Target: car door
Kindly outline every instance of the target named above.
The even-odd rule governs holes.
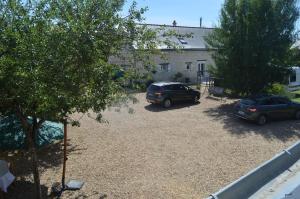
[[[179,84],[174,84],[173,87],[174,92],[173,96],[173,100],[178,101],[182,101],[186,100],[186,94],[187,96],[186,90],[184,86],[185,85]]]
[[[288,98],[280,97],[274,97],[273,100],[276,108],[274,110],[274,114],[276,119],[283,119],[291,117],[292,113],[293,115],[293,110],[291,106],[290,100],[286,99]]]
[[[186,93],[185,100],[193,100],[194,99],[194,95],[193,90],[189,87],[184,85],[184,86]]]
[[[269,97],[265,98],[260,101],[259,102],[259,108],[260,114],[263,114],[272,119],[276,119],[278,117],[276,111],[276,104],[273,98]]]

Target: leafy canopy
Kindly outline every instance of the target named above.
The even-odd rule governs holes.
[[[230,89],[238,94],[256,94],[275,82],[283,82],[288,73],[291,65],[290,52],[291,47],[295,40],[295,23],[298,19],[299,13],[297,6],[297,0],[292,0],[288,1],[282,0],[226,0],[221,11],[220,18],[220,27],[216,28],[212,35],[208,38],[208,42],[215,51],[214,58],[217,67],[213,69],[216,76],[223,79],[223,86]]]
[[[120,15],[125,0],[76,0],[72,1],[66,0],[24,0],[5,0],[0,2],[0,113],[4,115],[17,112],[24,118],[30,117],[58,121],[65,120],[71,113],[80,112],[84,113],[90,110],[99,113],[109,105],[124,92],[121,81],[116,80],[114,76],[119,67],[109,63],[109,56],[117,55],[126,46],[138,45],[140,48],[155,49],[155,34],[142,25],[137,25],[146,9],[137,10],[135,2],[131,7],[126,17]]]

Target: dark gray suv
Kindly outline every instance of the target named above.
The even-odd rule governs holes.
[[[171,107],[173,103],[181,101],[192,101],[196,103],[199,101],[200,97],[200,92],[193,89],[181,83],[175,82],[157,82],[159,83],[154,83],[150,85],[147,89],[147,93],[146,98],[149,103],[156,104],[161,104],[166,108],[167,108]]]

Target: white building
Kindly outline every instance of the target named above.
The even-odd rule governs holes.
[[[300,87],[300,67],[293,67],[292,71],[292,75],[291,73],[289,80],[289,86],[288,84],[289,90],[298,90]]]
[[[197,27],[175,26],[160,25],[152,24],[147,24],[148,27],[159,32],[159,39],[162,40],[166,39],[164,36],[164,32],[169,32],[171,31],[176,33],[175,36],[168,37],[168,40],[178,48],[181,50],[179,50],[166,45],[162,45],[158,46],[164,56],[162,57],[157,55],[152,57],[154,63],[156,67],[153,71],[153,77],[155,81],[174,81],[175,75],[179,73],[183,76],[175,81],[179,81],[189,83],[195,83],[200,80],[204,81],[209,77],[208,68],[210,65],[214,65],[214,62],[212,58],[212,51],[209,51],[205,38],[212,32],[212,28]],[[111,59],[113,63],[120,65],[126,66],[128,64],[122,60],[114,58],[115,59]]]
[[[292,73],[289,78],[289,86],[288,84],[289,90],[298,90],[300,87],[300,66],[296,66],[298,67],[293,67],[292,72]],[[300,40],[298,41],[297,41],[293,47],[293,48],[297,48],[300,49]]]

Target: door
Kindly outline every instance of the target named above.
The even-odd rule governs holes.
[[[293,114],[293,110],[290,103],[290,100],[287,99],[283,97],[274,97],[273,99],[275,106],[274,111],[274,115],[275,119],[283,119],[291,117]]]
[[[267,99],[263,99],[260,103],[260,107],[259,107],[261,112],[263,113],[261,114],[267,114],[268,117],[272,119],[277,119],[278,115],[277,117],[276,109],[276,107],[277,109],[276,104],[273,98],[265,98]]]
[[[178,101],[182,101],[187,100],[188,96],[187,90],[186,89],[184,85],[180,84],[174,84],[173,87],[173,100]]]
[[[206,73],[206,61],[204,60],[198,60],[197,63],[197,75],[198,79],[202,80],[200,81],[205,81],[205,79],[203,79],[207,76]]]
[[[273,98],[269,98],[265,99],[262,103],[262,107],[261,107],[264,113],[267,113],[268,117],[272,118],[273,119],[280,119],[287,118],[289,114],[289,110],[291,109],[290,104],[289,105],[288,101],[284,100],[286,98],[275,97],[271,97]]]

